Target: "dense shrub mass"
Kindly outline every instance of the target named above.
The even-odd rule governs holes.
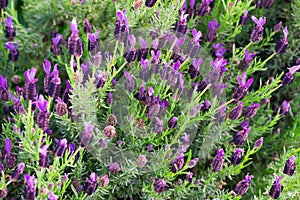
[[[1,15],[0,26],[0,121],[1,125],[0,144],[0,198],[7,199],[176,199],[300,199],[300,177],[298,167],[300,163],[299,88],[300,55],[299,51],[300,1],[243,0],[115,0],[53,0],[49,1],[27,0],[0,0]]]

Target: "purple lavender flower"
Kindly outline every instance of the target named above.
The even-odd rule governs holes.
[[[17,168],[13,171],[10,177],[10,180],[13,181],[18,181],[23,173],[24,173],[25,164],[23,163],[19,163]]]
[[[188,172],[188,174],[186,176],[186,180],[191,183],[192,181],[193,173],[192,172]]]
[[[284,37],[279,40],[276,44],[275,47],[275,51],[277,54],[281,54],[284,53],[288,45],[288,38],[287,40],[288,35],[288,31],[287,26],[283,29],[284,35]]]
[[[152,102],[148,100],[147,102],[147,96],[146,99],[146,103],[149,104],[153,104],[149,106],[148,105],[146,112],[146,114],[149,119],[153,119],[153,118],[157,117],[160,111],[161,105],[160,106],[160,101],[158,96],[155,97],[153,102]],[[150,97],[152,101],[152,97],[150,95]]]
[[[223,162],[224,164],[224,151],[223,149],[219,149],[217,150],[217,154],[214,158],[212,162],[212,164],[213,172],[217,172],[221,170],[222,168]]]
[[[52,77],[53,75],[53,77],[49,83],[48,90],[48,96],[54,98],[59,95],[61,88],[61,80],[59,76],[59,71],[57,69],[57,65],[55,65],[53,70],[51,74]]]
[[[254,176],[250,175],[248,174],[250,173],[247,173],[244,180],[240,181],[235,187],[234,192],[235,190],[235,193],[242,196],[246,194],[250,185],[250,182],[253,177],[254,179]]]
[[[242,100],[245,96],[247,93],[249,88],[253,82],[254,80],[254,78],[250,78],[247,82],[246,79],[246,73],[243,73],[242,76],[239,76],[237,77],[239,86],[236,87],[235,90],[232,95],[232,98],[235,99],[234,103],[238,103],[237,102]]]
[[[249,65],[253,59],[255,57],[256,53],[249,54],[248,48],[247,50],[246,48],[244,55],[244,59],[241,61],[240,62],[238,66],[238,69],[242,71],[243,72],[247,70],[249,66]]]
[[[126,77],[125,84],[125,89],[130,93],[132,93],[135,89],[135,81],[133,75],[130,74],[126,71],[124,71],[125,79]]]
[[[84,131],[80,134],[80,138],[79,143],[82,147],[90,145],[93,140],[93,136],[92,132],[94,128],[94,126],[87,122],[84,122]]]
[[[210,7],[210,3],[214,0],[203,0],[198,7],[195,13],[197,15],[202,17],[203,16],[209,13],[211,9]]]
[[[8,190],[6,186],[4,189],[0,190],[0,198],[4,199],[7,195],[8,194]],[[5,1],[8,2],[8,1],[4,0]],[[0,3],[0,6],[1,6],[1,3]],[[13,200],[12,198],[11,200]],[[1,1],[0,1],[1,2]]]
[[[143,59],[144,61],[147,57],[148,53],[148,43],[150,43],[146,40],[145,40],[141,37],[138,38],[140,46],[140,47],[137,52],[137,60],[140,61]]]
[[[159,58],[160,58],[161,52],[160,50],[156,51],[151,50],[151,55],[153,59],[152,61],[151,68],[151,73],[156,74],[160,71],[160,64],[161,62]]]
[[[247,138],[251,128],[249,127],[251,126],[244,128],[238,132],[236,133],[235,134],[232,140],[233,144],[238,145],[243,145],[245,142]]]
[[[59,97],[54,101],[58,102],[56,104],[56,112],[59,116],[63,116],[68,113],[68,108],[66,103],[62,101],[63,100]]]
[[[84,27],[84,32],[86,33],[90,33],[92,30],[92,26],[87,18],[85,18],[84,21],[85,26]]]
[[[12,18],[10,15],[9,17],[8,17],[4,20],[6,27],[5,32],[5,36],[9,41],[13,41],[15,36],[16,36],[16,33],[13,25]]]
[[[0,9],[5,9],[3,8],[7,7],[8,3],[8,0],[1,0],[0,3]]]
[[[262,137],[256,141],[254,145],[255,148],[260,148],[263,144],[263,137]]]
[[[282,176],[279,176],[281,177],[276,176],[276,180],[273,183],[270,189],[269,193],[270,197],[274,199],[278,199],[284,187],[280,184],[280,182],[282,178]]]
[[[159,194],[165,191],[166,189],[167,191],[168,186],[165,180],[160,178],[160,179],[155,180],[154,184],[153,182],[154,191]]]
[[[199,160],[199,158],[195,158],[189,161],[191,162],[188,163],[188,167],[191,168],[195,167]]]
[[[24,193],[24,199],[27,200],[34,200],[37,195],[37,191],[38,193],[36,186],[37,181],[34,176],[30,176],[29,174],[26,174],[24,177],[26,185],[26,187]]]
[[[188,29],[187,28],[187,23],[186,25],[188,15],[183,13],[181,13],[180,20],[181,21],[176,21],[174,30],[175,34],[176,37],[179,38],[186,34]]]
[[[203,60],[204,59],[200,58],[197,60],[198,59],[193,59],[192,61],[192,65],[189,66],[189,70],[188,72],[190,75],[191,79],[197,78],[199,76],[200,72],[200,66],[203,62]]]
[[[96,54],[99,48],[99,30],[95,30],[97,31],[94,33],[89,33],[87,34],[88,38],[88,50],[94,55]]]
[[[121,170],[121,168],[119,164],[120,163],[114,162],[109,166],[109,170],[112,174],[116,174],[120,172]]]
[[[294,66],[289,69],[289,72],[285,73],[281,79],[281,83],[284,85],[290,85],[294,80],[294,74],[300,69],[300,65],[296,65],[298,66]]]
[[[282,21],[279,22],[279,23],[274,26],[273,31],[276,32],[280,31],[280,29],[282,25]]]
[[[199,43],[200,43],[200,38],[204,35],[202,35],[201,31],[196,31],[198,30],[194,29],[192,31],[193,38],[190,41],[188,45],[187,51],[187,55],[192,58],[195,58],[198,54],[200,50],[201,47]]]
[[[0,100],[4,101],[8,101],[9,97],[9,92],[8,88],[7,81],[6,77],[3,77],[0,73]]]
[[[49,128],[50,118],[50,114],[47,109],[48,101],[44,99],[43,95],[40,95],[39,98],[39,100],[33,103],[37,106],[37,107],[39,110],[39,112],[37,116],[37,120],[36,120],[39,127],[40,128],[44,131],[48,131],[50,127]]]
[[[146,147],[146,149],[148,152],[152,152],[153,148],[153,145],[152,144],[148,144]]]
[[[210,109],[211,105],[211,104],[209,100],[205,100],[205,101],[202,107],[201,106],[201,111],[204,112],[206,112]]]
[[[60,55],[61,51],[61,46],[60,46],[62,39],[63,39],[61,34],[55,34],[57,35],[53,38],[52,39],[52,44],[51,49],[50,49],[52,53],[56,56]]]
[[[296,157],[292,155],[286,162],[285,165],[283,172],[285,174],[290,175],[288,176],[293,176],[294,173],[296,169],[296,165],[295,163]]]
[[[288,101],[284,100],[282,103],[281,107],[280,108],[280,113],[281,115],[285,115],[290,111],[291,107]]]
[[[90,177],[86,179],[86,184],[84,188],[85,192],[89,195],[91,195],[97,190],[98,186],[98,185],[97,181],[98,177],[96,173],[91,173]]]
[[[99,186],[102,187],[107,187],[110,181],[108,175],[102,175],[100,178],[99,182]]]
[[[237,165],[241,163],[244,150],[245,149],[238,148],[236,149],[235,150],[232,154],[231,161],[231,162],[233,165]]]
[[[72,32],[68,40],[68,50],[70,54],[76,57],[81,57],[82,55],[83,50],[83,46],[80,38],[78,33],[79,33],[77,26],[76,18],[73,18],[72,22],[70,23],[70,27]]]
[[[25,79],[26,79],[24,87],[24,98],[28,99],[32,101],[36,100],[38,93],[37,88],[37,84],[35,83],[39,80],[35,78],[34,78],[36,73],[36,69],[34,68],[33,68],[26,70],[24,73]]]
[[[174,129],[176,127],[178,119],[177,117],[172,117],[168,122],[168,126],[170,129]]]
[[[256,103],[254,103],[254,104],[245,108],[243,112],[245,118],[251,118],[255,116],[258,108],[260,108],[260,104]]]
[[[45,168],[48,167],[49,163],[49,158],[50,160],[49,156],[48,149],[47,151],[48,146],[44,145],[39,149],[39,165],[41,168]]]
[[[179,171],[183,168],[184,162],[184,156],[181,152],[174,160],[173,159],[170,165],[171,169],[171,171],[175,173],[175,172]]]
[[[18,42],[12,43],[14,42],[7,42],[5,45],[5,49],[6,47],[9,51],[9,53],[8,57],[11,62],[17,62],[19,55],[19,51],[17,50],[18,44]]]
[[[208,26],[209,30],[207,34],[206,39],[210,42],[214,42],[216,39],[217,33],[217,29],[219,29],[221,24],[217,24],[217,23],[216,19],[214,19],[210,22],[208,22]]]
[[[126,50],[125,54],[124,52],[124,57],[128,63],[130,63],[134,61],[136,57],[137,52],[135,48],[136,39],[135,39],[134,35],[130,34],[128,37],[129,42],[130,44],[130,48]]]
[[[149,7],[153,7],[157,1],[158,0],[146,0],[145,2],[145,6],[151,8]]]
[[[4,159],[6,166],[10,169],[14,168],[16,164],[17,160],[17,159],[14,153],[11,152],[12,146],[11,140],[8,138],[5,139],[5,144]]]
[[[217,44],[212,44],[212,49],[213,47],[212,52],[213,56],[220,58],[223,57],[223,56],[226,51],[227,50],[223,47],[223,43],[221,42]]]
[[[249,18],[248,15],[248,11],[246,10],[244,10],[244,12],[242,16],[240,18],[239,24],[243,26],[246,24]]]
[[[67,144],[67,140],[65,139],[61,139],[63,140],[56,140],[57,144],[54,150],[54,155],[57,157],[63,157],[64,154],[68,146]]]
[[[116,16],[117,14],[118,21],[117,19],[116,24],[114,30],[114,36],[116,39],[117,40],[124,43],[128,41],[127,40],[129,35],[129,25],[126,14],[126,10],[121,10],[123,11],[117,11]]]
[[[184,43],[186,39],[186,36],[185,35],[180,38],[181,39],[176,40],[175,45],[174,45],[171,57],[171,60],[173,60],[173,62],[178,62],[183,63],[185,59],[185,56],[181,56],[183,53],[183,51],[181,47]],[[172,45],[174,43],[175,39],[175,37],[169,37],[169,39]]]
[[[139,155],[136,161],[137,166],[141,168],[144,166],[146,166],[144,165],[148,162],[147,161],[146,155]]]
[[[243,102],[240,102],[238,106],[234,108],[233,109],[229,115],[229,118],[233,120],[237,120],[241,115],[242,114]]]
[[[251,18],[256,24],[255,28],[252,30],[251,35],[251,39],[250,37],[251,42],[256,42],[260,41],[263,37],[264,32],[264,28],[263,26],[266,22],[266,17],[261,17],[258,19],[254,16],[251,17]]]

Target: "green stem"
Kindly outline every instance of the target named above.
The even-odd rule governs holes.
[[[121,67],[113,74],[113,78],[114,77],[124,68],[127,63],[126,60]]]
[[[245,46],[243,50],[238,54],[238,57],[242,57],[240,56],[243,55],[246,49],[248,49],[253,43],[254,42],[250,42],[249,44]]]
[[[116,41],[115,48],[114,48],[113,61],[115,60],[117,50],[119,42],[118,41],[117,39]]]
[[[271,55],[262,63],[260,64],[263,66],[271,59],[276,55],[276,52],[275,52]]]

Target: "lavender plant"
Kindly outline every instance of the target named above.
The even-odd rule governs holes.
[[[277,21],[264,13],[282,3],[269,1],[223,1],[219,0],[187,1],[174,0],[156,1],[150,0],[108,1],[31,1],[23,0],[23,10],[15,10],[15,1],[0,0],[1,15],[0,42],[0,105],[1,109],[0,198],[15,199],[243,199],[297,199],[299,195],[299,115],[297,115],[299,98],[275,99],[284,90],[297,90],[299,63],[284,63],[274,71],[269,64],[290,53],[295,30],[290,28],[291,22],[283,22],[273,27],[269,21]],[[297,15],[299,8],[296,0],[292,6],[293,14]],[[20,22],[18,17],[21,12],[27,24]],[[266,80],[262,73],[273,75],[272,79]]]

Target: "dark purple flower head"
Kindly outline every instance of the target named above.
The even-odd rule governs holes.
[[[116,174],[120,172],[119,171],[121,170],[120,164],[119,166],[119,163],[115,162],[113,163],[109,166],[109,170],[112,174]]]
[[[274,26],[273,30],[274,32],[278,32],[280,29],[282,25],[282,21],[279,22],[279,23]]]
[[[54,155],[57,157],[61,157],[63,156],[68,145],[67,144],[67,139],[62,139],[60,140],[56,140],[57,144],[54,151]]]
[[[35,103],[37,107],[40,111],[41,112],[46,112],[47,110],[48,101],[44,99],[43,95],[40,95],[38,101],[35,102]]]
[[[282,103],[281,107],[280,108],[280,114],[284,115],[288,113],[290,111],[291,107],[288,101],[284,100]]]
[[[293,82],[294,78],[294,73],[295,73],[300,69],[300,65],[296,65],[298,66],[294,66],[289,69],[289,72],[285,73],[283,77],[281,79],[281,83],[284,85],[289,85]]]
[[[248,65],[256,55],[256,53],[249,54],[248,48],[247,50],[246,48],[244,55],[244,60]]]
[[[15,51],[16,50],[18,46],[18,42],[8,42],[5,44],[5,48],[9,49],[11,51]]]
[[[255,22],[257,26],[262,27],[266,22],[266,17],[261,17],[258,19],[254,16],[251,17],[252,21],[254,21]]]
[[[244,152],[244,149],[238,148],[236,149],[235,150],[232,154],[231,161],[231,162],[233,165],[237,165],[241,163],[242,159],[242,156]]]
[[[92,195],[96,190],[98,187],[97,178],[98,180],[98,175],[95,173],[91,173],[90,177],[86,179],[85,191],[88,195]]]
[[[256,103],[252,104],[252,105],[245,108],[243,112],[244,113],[244,117],[247,118],[251,118],[255,116],[257,112],[257,109],[260,108],[260,104]]]
[[[238,145],[243,145],[245,142],[247,138],[251,128],[250,126],[245,128],[244,128],[238,132],[234,135],[232,140],[233,144]]]
[[[11,153],[12,145],[11,140],[8,138],[6,138],[5,141],[5,149],[4,153],[6,154],[10,154]]]
[[[170,165],[171,165],[171,171],[175,173],[175,172],[179,171],[183,168],[184,164],[184,155],[185,154],[181,153],[173,160],[172,161]]]
[[[23,163],[19,163],[17,168],[13,171],[10,177],[10,180],[13,181],[18,181],[21,176],[24,172],[25,164]]]
[[[186,179],[188,182],[192,182],[193,173],[192,172],[188,172],[187,176],[186,174]]]
[[[140,60],[141,65],[144,70],[148,69],[150,62],[151,61],[147,59],[143,60],[145,59],[141,59],[141,62]]]
[[[146,149],[148,152],[152,152],[153,146],[152,144],[148,144],[146,147]]]
[[[292,155],[286,162],[285,165],[283,173],[289,175],[289,176],[293,176],[294,173],[296,169],[296,165],[295,163],[296,157]]]
[[[217,154],[214,158],[212,162],[212,164],[213,172],[217,172],[221,170],[224,162],[224,151],[223,149],[219,149],[217,150]]]
[[[260,148],[263,144],[263,137],[262,137],[256,141],[254,145],[255,148]]]
[[[254,176],[250,175],[248,174],[250,173],[247,173],[244,180],[240,181],[236,186],[234,190],[236,194],[237,194],[242,196],[246,194],[250,185],[250,182],[253,177],[254,179]]]
[[[84,21],[85,26],[84,27],[84,32],[86,33],[90,33],[92,30],[92,26],[87,18],[85,18]]]
[[[13,26],[12,17],[10,16],[8,16],[4,21],[7,28],[15,28]]]
[[[177,124],[178,118],[176,117],[172,117],[168,122],[168,127],[171,129],[175,128]]]
[[[36,72],[36,68],[32,67],[34,68],[29,69],[24,72],[24,76],[27,82],[31,83],[35,83],[39,80],[35,78],[34,79]]]
[[[79,31],[78,30],[78,26],[76,21],[76,17],[74,17],[70,24],[70,28],[72,32],[73,37],[74,36],[77,36]]]
[[[192,31],[193,39],[196,43],[199,43],[200,42],[200,38],[203,36],[201,32],[202,31],[198,31],[194,28]]]
[[[270,197],[274,199],[278,199],[283,189],[283,187],[280,183],[280,182],[282,178],[282,176],[278,177],[279,176],[276,176],[276,180],[274,181],[272,185],[269,193]]]
[[[146,40],[145,40],[141,37],[139,37],[138,40],[139,40],[140,48],[142,49],[146,49],[148,45],[149,42]]]
[[[246,73],[242,73],[242,76],[239,76],[237,77],[238,83],[240,87],[244,87],[249,88],[253,82],[254,80],[254,78],[250,78],[247,82],[246,77]]]
[[[56,37],[52,38],[52,43],[56,46],[58,46],[59,43],[62,38],[62,35],[60,34],[56,34]]]
[[[87,35],[90,42],[95,42],[93,43],[98,42],[99,34],[99,30],[95,30],[97,31],[94,33],[88,33]]]
[[[284,37],[277,42],[275,46],[275,51],[277,54],[281,54],[284,53],[289,43],[287,38],[288,36],[288,31],[287,26],[283,29],[284,35]]]
[[[165,180],[160,178],[161,179],[157,179],[153,184],[153,185],[155,192],[159,194],[165,191],[166,189],[167,191],[168,186]]]

